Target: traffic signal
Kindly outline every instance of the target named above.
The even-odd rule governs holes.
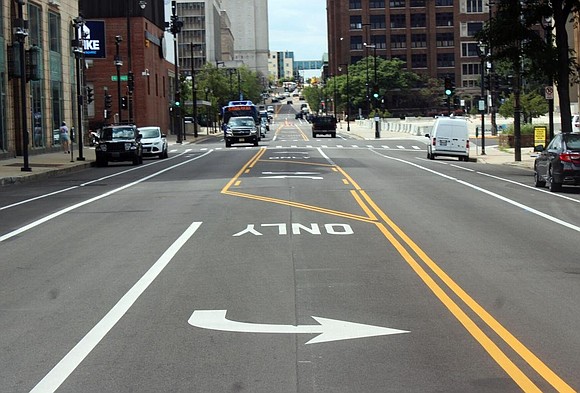
[[[105,96],[105,108],[107,109],[111,109],[112,107],[112,96],[110,94],[106,93]]]
[[[380,98],[379,97],[379,88],[377,84],[374,84],[373,87],[373,97],[376,99]]]
[[[180,92],[176,92],[175,95],[175,106],[179,107],[180,105]]]
[[[490,75],[485,75],[483,79],[483,86],[484,90],[489,90],[490,88]]]
[[[127,98],[128,97],[124,96],[122,97],[121,98],[121,105],[122,109],[127,109]]]
[[[455,88],[451,78],[447,77],[446,77],[444,81],[444,91],[446,96],[449,97],[453,95],[454,93]]]
[[[500,80],[498,75],[494,73],[493,75],[492,73],[492,87],[495,92],[498,92],[500,88]]]
[[[86,89],[86,94],[87,104],[89,104],[93,102],[94,101],[94,97],[93,90],[91,87],[87,86]]]

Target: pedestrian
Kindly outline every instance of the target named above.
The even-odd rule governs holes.
[[[66,124],[67,123],[63,121],[59,130],[60,130],[60,138],[64,153],[70,153],[69,146],[70,141],[69,130]]]

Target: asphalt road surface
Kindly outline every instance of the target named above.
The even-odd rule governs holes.
[[[140,167],[121,163],[0,189],[0,391],[5,392],[390,392],[467,392],[572,391],[580,389],[580,260],[577,246],[580,233],[580,189],[570,188],[556,195],[534,187],[530,170],[445,159],[427,160],[422,138],[359,141],[340,128],[338,138],[312,137],[307,123],[293,118],[297,106],[282,104],[261,146],[239,145],[226,149],[219,135],[197,145],[172,146],[169,160],[147,159]]]

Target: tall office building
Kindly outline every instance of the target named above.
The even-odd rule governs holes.
[[[215,64],[216,61],[222,60],[222,25],[227,29],[228,20],[226,15],[221,11],[222,7],[221,0],[177,0],[176,5],[177,14],[183,22],[183,26],[178,37],[178,49],[179,65],[183,74],[190,74],[192,69],[192,64],[195,69],[199,69],[207,62]]]
[[[266,77],[268,73],[269,40],[268,29],[268,0],[222,0],[222,7],[228,14],[232,24],[232,30],[234,38],[234,60],[241,61],[250,69],[258,72]]]
[[[375,55],[387,59],[398,58],[405,62],[408,70],[442,79],[451,78],[456,87],[456,94],[471,97],[478,93],[481,67],[481,61],[478,55],[478,44],[474,37],[488,19],[490,14],[487,0],[327,0],[328,23],[329,73],[337,75],[339,64],[352,64],[365,57]]]

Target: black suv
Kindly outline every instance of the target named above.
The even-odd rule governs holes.
[[[107,166],[109,161],[131,161],[135,165],[141,164],[143,161],[141,137],[135,125],[111,125],[103,128],[97,141],[95,146],[96,162],[96,166]]]

